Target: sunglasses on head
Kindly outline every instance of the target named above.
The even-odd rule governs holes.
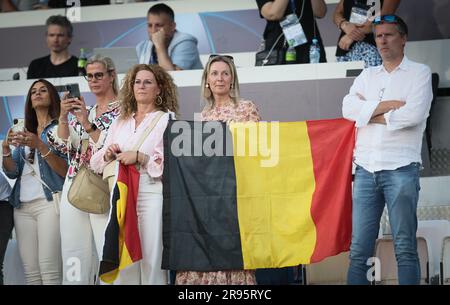
[[[217,57],[222,58],[220,57],[225,58],[226,58],[232,61],[234,61],[234,58],[232,56],[228,55],[213,54],[212,53],[209,57],[208,61]]]
[[[373,24],[381,24],[382,22],[391,23],[398,23],[398,19],[396,15],[381,15],[374,18]]]

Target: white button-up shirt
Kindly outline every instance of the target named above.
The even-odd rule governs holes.
[[[365,69],[355,80],[348,95],[343,98],[343,117],[356,122],[357,131],[354,158],[355,163],[370,172],[385,170],[393,170],[414,162],[421,162],[421,149],[423,132],[426,126],[426,120],[429,114],[432,97],[431,72],[428,66],[411,61],[405,55],[400,65],[390,73],[386,71],[383,65]],[[369,123],[373,113],[380,102],[387,100],[398,100],[407,102],[404,106],[396,110],[392,110],[384,114],[386,125],[382,124]],[[365,100],[361,99],[358,95],[364,96]]]

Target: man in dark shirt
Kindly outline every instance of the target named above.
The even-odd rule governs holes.
[[[59,15],[49,16],[46,22],[47,29],[46,32],[46,37],[47,45],[50,50],[50,55],[45,56],[34,60],[30,63],[27,74],[27,79],[50,78],[65,77],[78,75],[78,68],[77,66],[78,58],[69,54],[68,48],[72,39],[73,28],[71,22],[64,16]]]

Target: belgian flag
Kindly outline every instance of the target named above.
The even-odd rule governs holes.
[[[113,190],[113,194],[111,200],[111,206],[110,217],[105,232],[105,240],[99,273],[101,280],[107,283],[113,283],[120,271],[133,263],[142,259],[142,253],[138,225],[137,213],[136,209],[140,174],[134,165],[124,165],[119,162],[118,167],[118,171],[116,183]]]
[[[164,136],[164,158],[163,256],[162,269],[177,270],[208,271],[283,267],[314,263],[349,249],[351,237],[351,202],[352,158],[355,135],[354,123],[342,119],[300,122],[269,122],[224,124],[217,122],[202,122],[170,121]]]

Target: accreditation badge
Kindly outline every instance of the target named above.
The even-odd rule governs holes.
[[[289,45],[296,47],[297,46],[307,43],[307,40],[303,29],[300,23],[296,14],[291,14],[287,16],[286,17],[286,18],[280,22],[280,25],[282,29],[286,39]]]

